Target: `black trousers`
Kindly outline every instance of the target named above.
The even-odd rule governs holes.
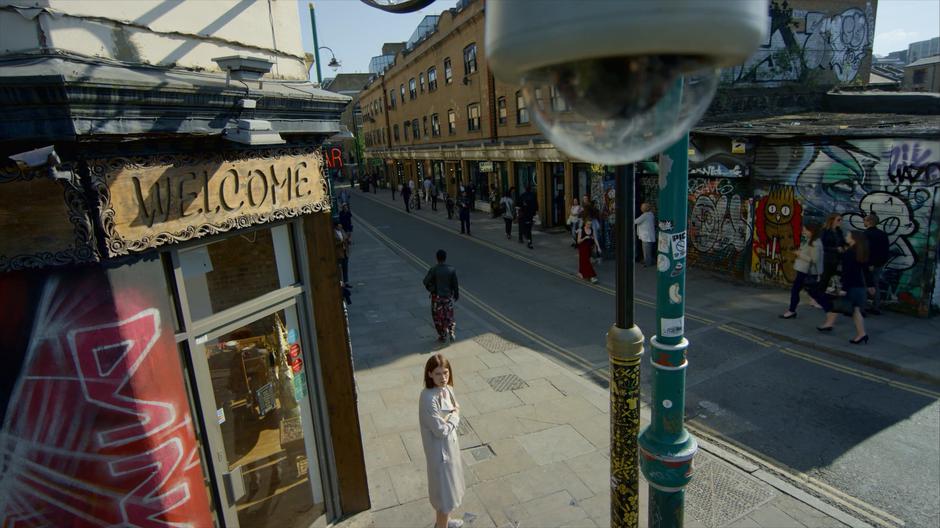
[[[466,228],[466,234],[470,234],[470,219],[468,218],[465,219],[463,218],[460,219],[461,231],[462,235],[465,231]]]
[[[512,233],[512,229],[513,219],[509,218],[504,218],[506,237],[511,238]]]
[[[520,241],[524,239],[528,241],[530,245],[532,241],[532,233],[533,223],[530,219],[530,221],[526,221],[520,222]]]
[[[437,197],[432,195],[431,200],[431,205],[432,211],[437,211],[438,198]]]
[[[402,196],[405,207],[407,212],[410,212],[410,196],[407,196],[403,194]]]

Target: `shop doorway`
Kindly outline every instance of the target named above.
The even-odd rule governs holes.
[[[201,416],[199,427],[212,468],[210,477],[219,516],[227,527],[258,528],[299,528],[309,526],[326,513],[326,495],[321,470],[324,438],[316,435],[315,417],[321,416],[314,407],[315,346],[304,338],[311,334],[303,306],[304,291],[297,276],[289,224],[240,234],[213,243],[174,252],[173,261],[184,325],[190,330],[185,345],[192,374],[194,404]]]

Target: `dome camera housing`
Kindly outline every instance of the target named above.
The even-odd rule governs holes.
[[[503,82],[520,85],[533,120],[557,148],[578,159],[609,164],[624,164],[660,153],[690,129],[706,111],[718,85],[718,68],[742,62],[768,37],[767,0],[717,1],[693,0],[589,0],[541,3],[511,0],[491,0],[487,2],[485,43],[488,60],[495,76]]]

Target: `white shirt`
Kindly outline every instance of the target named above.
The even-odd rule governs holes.
[[[655,242],[656,237],[655,222],[655,217],[651,211],[647,211],[635,219],[636,232],[639,239],[643,242]]]

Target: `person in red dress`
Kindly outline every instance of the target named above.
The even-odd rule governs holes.
[[[593,283],[597,283],[596,273],[591,263],[591,259],[592,251],[596,248],[599,253],[600,249],[596,234],[593,229],[591,217],[585,216],[582,226],[578,229],[577,238],[577,243],[579,258],[578,276]]]

